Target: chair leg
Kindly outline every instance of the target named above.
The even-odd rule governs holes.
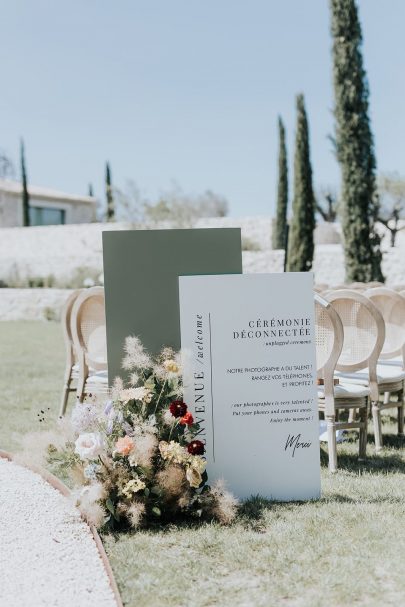
[[[71,373],[71,368],[65,375],[61,401],[59,417],[63,417],[66,411],[72,378]]]
[[[367,406],[360,410],[360,421],[364,426],[360,428],[359,435],[359,461],[362,461],[366,459],[367,439],[367,428],[368,414],[368,410]]]
[[[85,391],[86,377],[81,375],[80,375],[78,380],[76,393],[77,395],[78,402],[82,403],[84,400],[85,395]]]
[[[78,358],[79,370],[79,374],[76,391],[78,400],[81,404],[84,400],[85,394],[85,389],[87,378],[88,378],[89,370],[85,360],[84,354],[82,353]]]
[[[398,436],[403,437],[404,435],[404,390],[401,390],[398,394],[398,404],[401,404],[398,408]]]
[[[334,416],[326,416],[327,422],[328,447],[329,461],[329,472],[336,472],[337,468],[337,457],[336,434],[336,425]]]
[[[378,401],[372,401],[372,413],[374,430],[375,442],[375,448],[377,452],[381,450],[383,445],[382,432],[381,416],[381,412]]]

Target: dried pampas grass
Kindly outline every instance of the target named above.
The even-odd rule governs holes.
[[[29,466],[46,467],[48,458],[48,447],[52,445],[59,450],[63,450],[67,441],[71,437],[67,437],[65,430],[69,426],[60,424],[60,429],[37,432],[33,432],[26,434],[20,438],[21,450],[15,456],[14,460],[18,463]]]
[[[106,495],[104,487],[101,483],[93,483],[79,490],[74,490],[71,494],[71,499],[76,507],[77,507],[85,520],[90,524],[99,527],[102,525],[106,517],[106,513],[104,509],[100,504],[100,500],[105,499]]]
[[[142,344],[139,338],[134,336],[130,336],[126,338],[125,343],[124,350],[126,354],[122,362],[122,367],[125,369],[130,371],[136,369],[146,369],[153,366],[150,356],[145,352]]]
[[[157,438],[152,434],[146,434],[136,438],[133,449],[131,452],[130,459],[134,458],[133,459],[137,464],[143,467],[148,468],[151,464],[152,457],[153,457],[157,447],[158,443]]]
[[[118,514],[125,517],[130,524],[131,528],[136,529],[141,526],[143,517],[145,513],[145,504],[136,501],[129,504],[124,502],[119,502],[116,509]]]
[[[212,510],[213,516],[218,519],[221,524],[228,525],[235,519],[237,512],[238,500],[229,492],[225,488],[225,484],[223,480],[217,480],[211,488],[211,494],[214,499]]]
[[[135,529],[140,527],[145,511],[145,504],[138,502],[134,502],[129,507],[127,513],[127,517],[132,528]]]
[[[166,495],[168,499],[174,498],[178,496],[184,492],[186,478],[184,469],[178,465],[168,465],[164,470],[160,471],[157,475],[157,479],[159,484],[164,490]]]

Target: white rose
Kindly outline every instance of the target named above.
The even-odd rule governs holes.
[[[102,436],[98,433],[84,433],[79,436],[75,442],[75,453],[77,453],[82,460],[91,459],[95,459],[102,452],[103,448],[103,443]]]
[[[199,471],[194,468],[190,467],[188,467],[186,471],[186,477],[191,487],[195,488],[199,487],[202,481],[202,477]]]

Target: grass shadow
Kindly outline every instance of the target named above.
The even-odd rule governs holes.
[[[388,503],[403,504],[404,500],[399,497],[386,496],[368,497],[363,496],[356,499],[350,497],[345,495],[334,493],[332,493],[327,496],[323,498],[319,501],[325,504],[326,503],[336,503],[359,504],[363,504]]]
[[[238,517],[239,521],[247,528],[259,532],[263,532],[266,530],[264,514],[266,510],[270,509],[276,503],[257,495],[246,500],[239,506]]]
[[[388,447],[394,449],[404,449],[405,445],[405,440],[404,436],[399,436],[396,434],[383,434],[383,446]],[[367,434],[367,443],[375,445],[375,440],[373,434]]]
[[[382,452],[379,454],[368,456],[364,461],[359,461],[358,454],[340,453],[338,452],[338,470],[340,469],[357,473],[361,472],[376,473],[398,472],[405,473],[405,461],[400,455],[394,454],[385,454]]]

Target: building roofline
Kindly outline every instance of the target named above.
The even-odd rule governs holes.
[[[73,203],[77,203],[96,204],[96,198],[89,196],[79,196],[65,193],[60,191],[38,186],[34,186],[29,183],[28,188],[29,195],[35,198],[41,198],[46,200],[61,201],[67,201]],[[17,181],[5,179],[0,179],[0,192],[6,192],[12,195],[19,196],[22,194],[22,184]]]

